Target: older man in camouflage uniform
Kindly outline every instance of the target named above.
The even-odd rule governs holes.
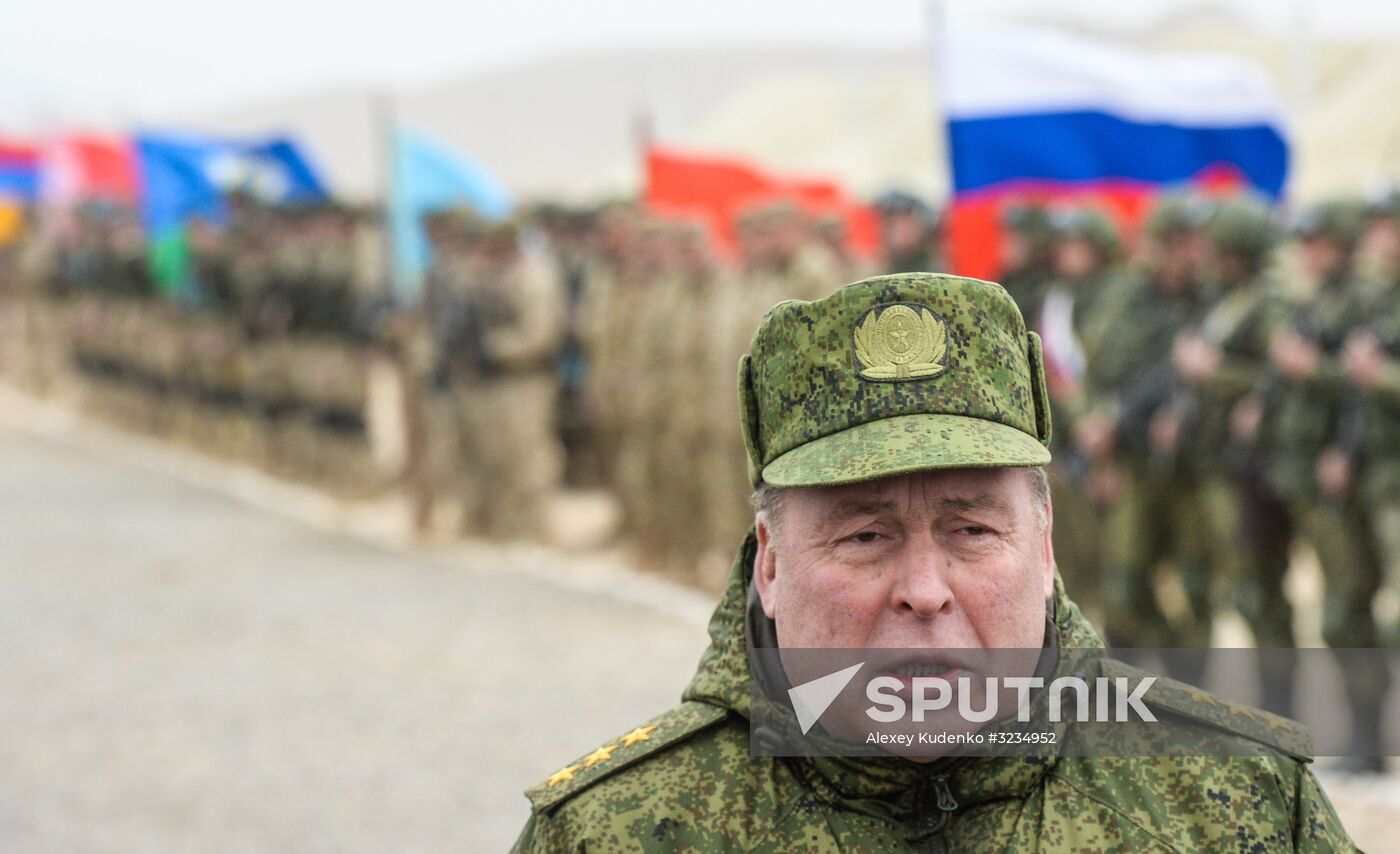
[[[755,756],[750,751],[752,647],[1040,647],[1042,658],[1100,644],[1055,574],[1044,466],[1050,427],[1039,340],[1027,331],[1010,297],[997,284],[913,273],[864,280],[817,302],[787,301],[768,312],[740,366],[744,433],[760,508],[711,623],[712,643],[679,706],[568,763],[528,792],[535,811],[515,847],[520,851],[1107,851],[1172,850],[1335,851],[1353,848],[1304,759],[1284,752],[1297,729],[1280,719],[1256,729],[1257,715],[1196,694],[1189,702],[1168,701],[1158,711],[1184,729],[1211,729],[1248,755],[1085,758],[1055,753],[1035,758],[951,756],[920,762],[891,755],[861,758]]]

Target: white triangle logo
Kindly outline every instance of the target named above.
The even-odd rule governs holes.
[[[866,662],[861,662],[851,666],[789,689],[789,696],[799,723],[802,734],[806,734]]]

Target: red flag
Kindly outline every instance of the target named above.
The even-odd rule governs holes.
[[[123,203],[135,203],[138,192],[138,180],[134,152],[128,140],[76,134],[51,139],[44,147],[46,178],[46,195],[58,197],[57,201],[66,202],[85,199],[98,199]]]
[[[778,177],[737,159],[692,154],[653,148],[648,152],[645,200],[648,207],[657,214],[691,219],[705,223],[722,252],[732,255],[736,248],[735,219],[742,211],[755,205],[778,200],[792,200],[811,214],[838,213],[844,218],[850,247],[856,254],[867,257],[878,249],[878,222],[871,209],[852,200],[837,183],[828,180]]]

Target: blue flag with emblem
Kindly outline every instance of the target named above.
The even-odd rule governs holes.
[[[188,251],[183,237],[186,224],[195,217],[221,224],[227,217],[226,193],[243,190],[270,204],[322,201],[329,196],[315,168],[302,150],[290,139],[276,137],[249,141],[187,134],[143,133],[136,136],[136,145],[141,182],[141,213],[151,247],[153,270],[160,287],[168,294],[181,294],[187,280]]]

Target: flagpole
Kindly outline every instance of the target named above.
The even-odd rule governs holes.
[[[385,297],[394,320],[390,343],[398,385],[402,457],[400,480],[407,502],[410,526],[417,536],[429,534],[434,509],[433,496],[427,465],[427,406],[420,380],[422,366],[415,363],[412,338],[421,332],[425,307],[420,296],[416,305],[400,304],[407,290],[395,257],[394,219],[399,160],[396,105],[392,91],[381,91],[370,95],[371,130],[377,164],[379,208],[383,252]]]
[[[947,132],[946,109],[942,95],[944,69],[940,65],[943,57],[947,14],[946,0],[926,0],[925,5],[927,70],[930,82],[929,115],[932,124],[935,161],[942,156],[947,195],[950,201],[952,192],[951,153]]]
[[[643,104],[635,108],[632,119],[632,138],[635,154],[639,168],[639,179],[640,195],[644,195],[647,179],[648,157],[655,140],[655,116],[649,104]]]
[[[1294,48],[1292,52],[1291,77],[1292,101],[1296,116],[1301,121],[1303,113],[1310,108],[1313,96],[1314,60],[1313,50],[1314,42],[1313,34],[1314,18],[1312,3],[1308,0],[1296,0],[1293,4],[1293,32]]]
[[[395,260],[392,220],[397,155],[395,127],[396,113],[393,93],[387,90],[369,94],[369,102],[372,148],[372,156],[377,166],[375,193],[379,198],[380,228],[383,257],[382,282],[386,297],[395,302],[403,292]]]

